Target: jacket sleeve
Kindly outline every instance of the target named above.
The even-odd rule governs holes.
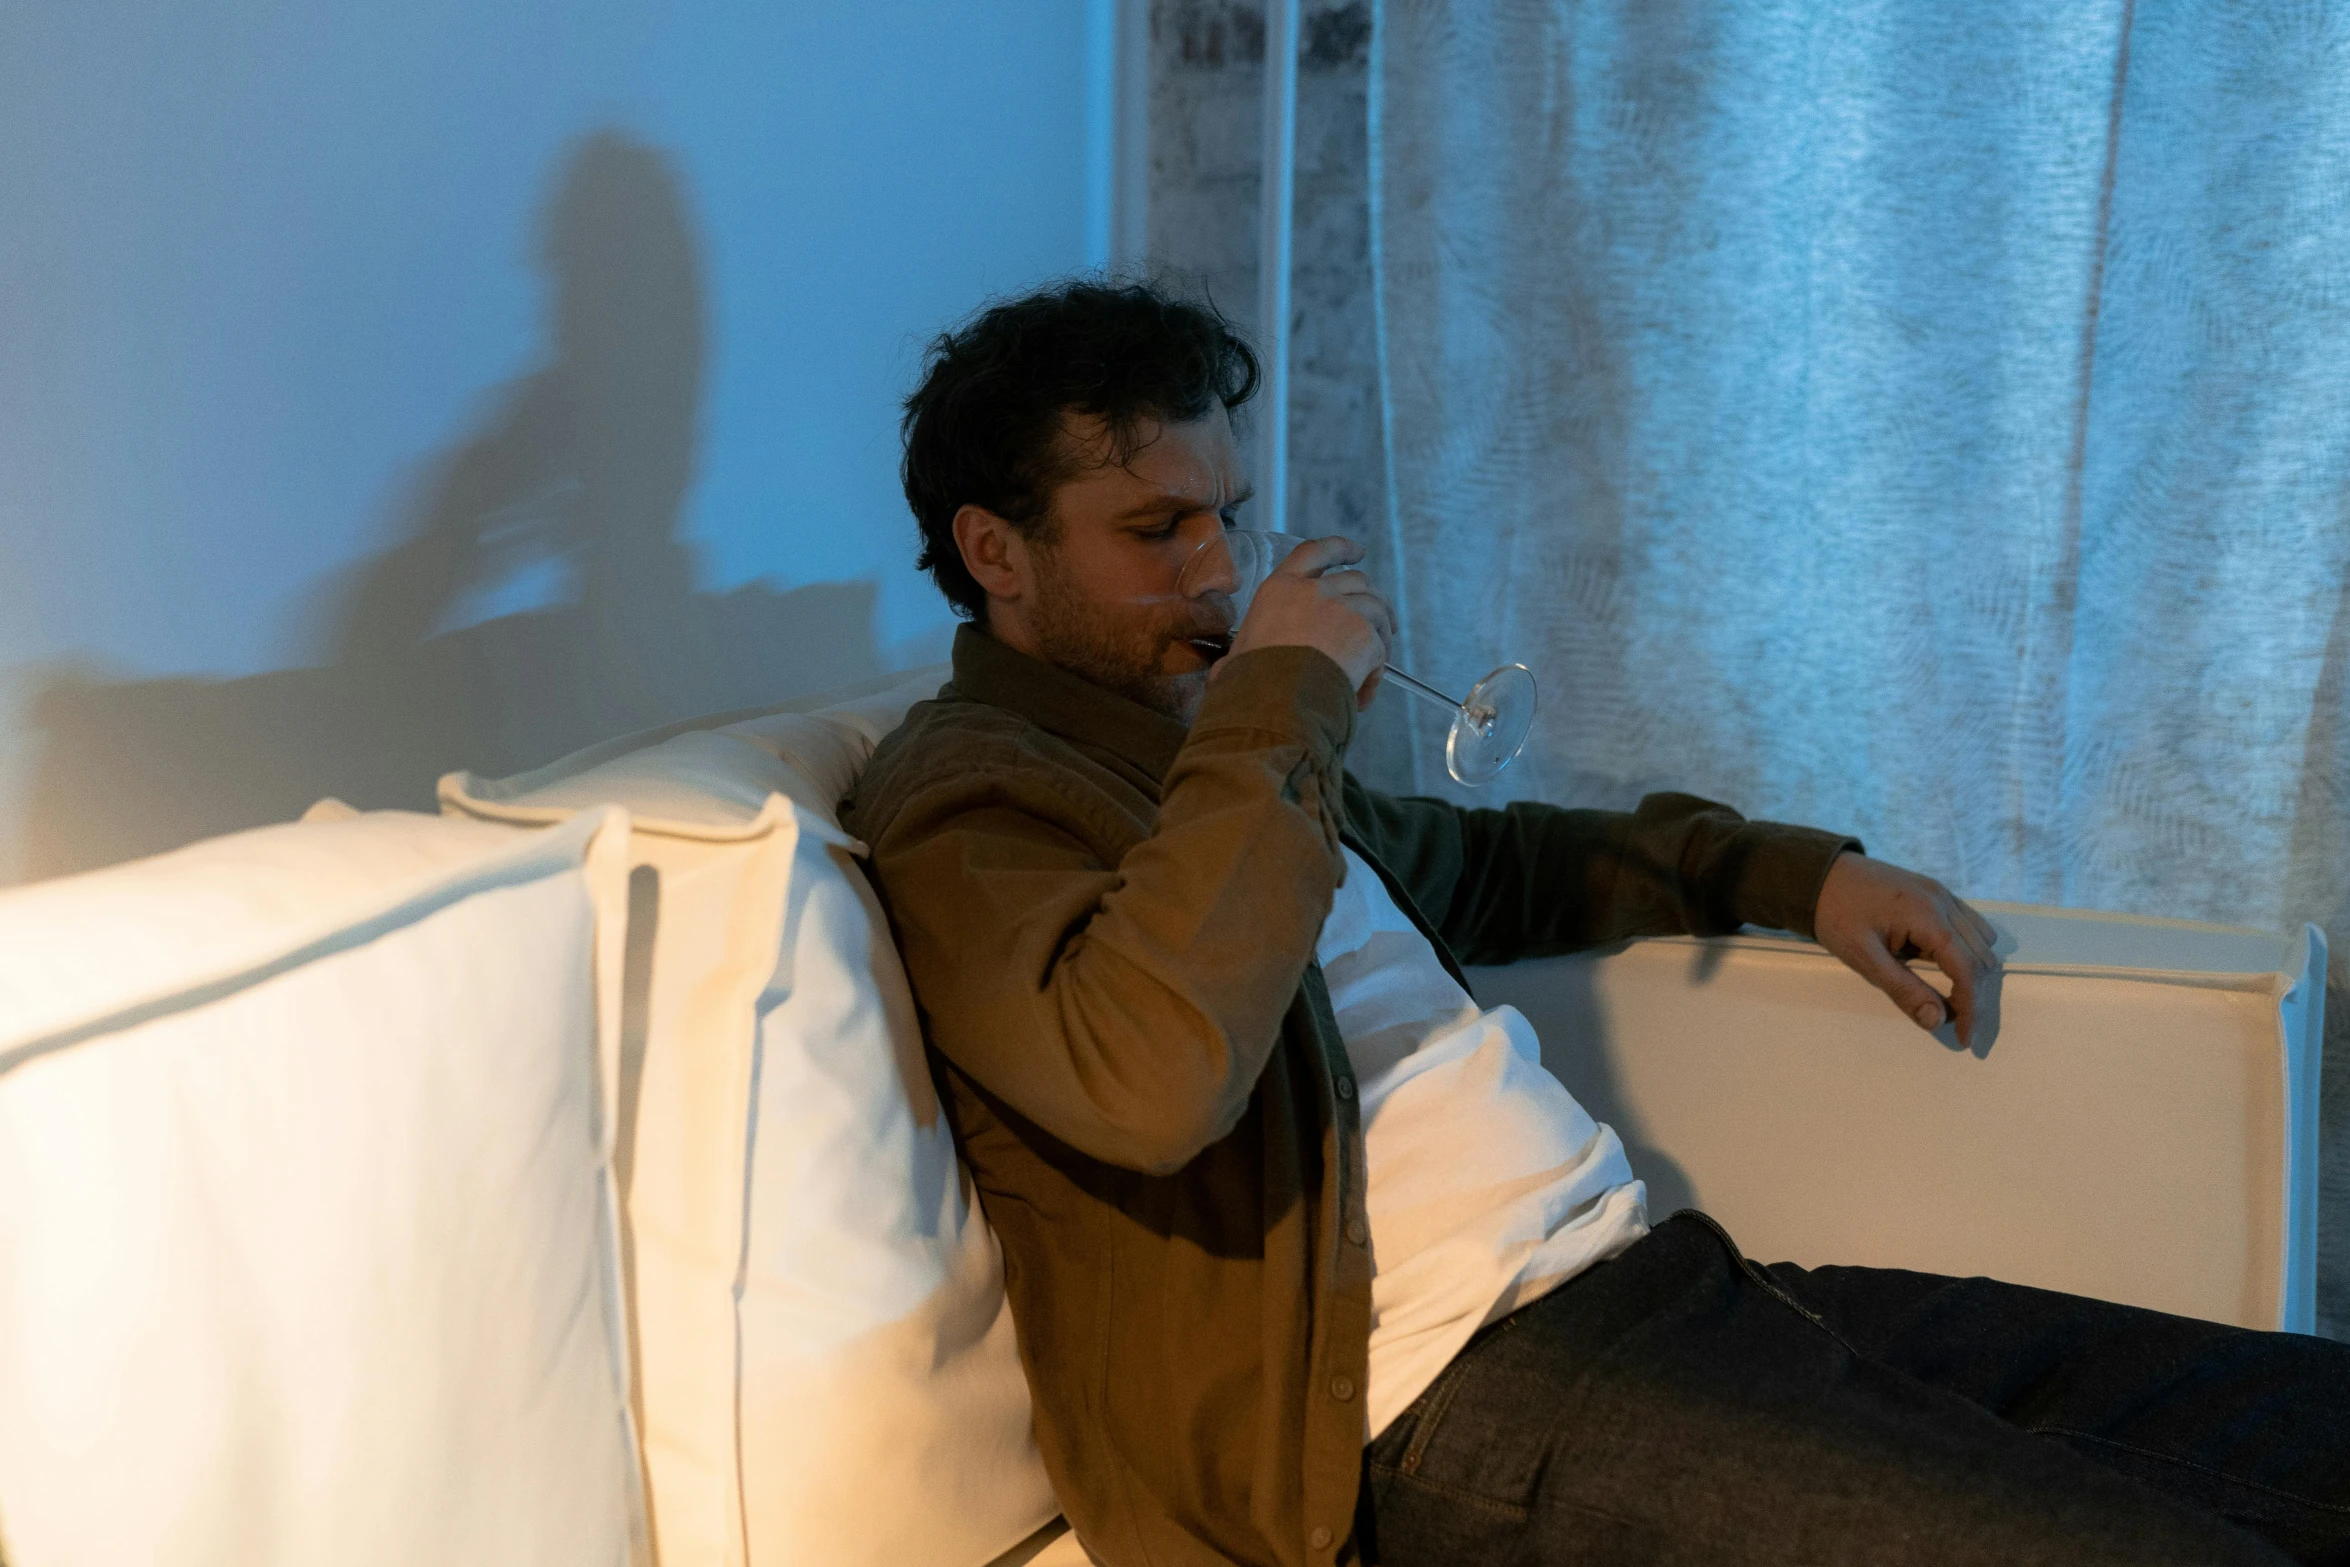
[[[1809,828],[1748,820],[1727,806],[1677,792],[1649,794],[1630,812],[1564,808],[1525,800],[1498,808],[1468,809],[1438,799],[1384,796],[1349,779],[1347,791],[1348,820],[1400,878],[1464,963],[1490,964],[1571,951],[1641,935],[1728,933],[1747,923],[1785,929],[1810,938],[1820,888],[1837,853],[1862,847],[1858,839]]]
[[[1156,1174],[1171,1173],[1234,1128],[1265,1068],[1344,869],[1338,836],[1343,748],[1353,728],[1354,695],[1338,665],[1312,649],[1275,648],[1239,656],[1217,680],[1166,778],[1153,832],[1110,864],[1092,846],[1132,833],[1074,771],[1005,750],[925,781],[892,812],[872,847],[873,863],[932,1042],[960,1071],[1058,1139],[1099,1160]]]

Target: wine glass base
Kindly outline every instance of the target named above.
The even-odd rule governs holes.
[[[1537,704],[1535,679],[1527,666],[1512,663],[1492,671],[1463,698],[1446,741],[1447,770],[1462,786],[1477,787],[1489,782],[1517,758],[1526,743]]]

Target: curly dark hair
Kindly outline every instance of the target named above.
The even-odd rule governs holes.
[[[1200,419],[1215,402],[1233,411],[1253,395],[1261,379],[1257,356],[1211,301],[1192,302],[1155,283],[1077,279],[993,305],[931,342],[921,382],[903,404],[901,483],[923,535],[917,567],[929,572],[959,616],[980,620],[987,596],[966,567],[952,530],[955,515],[964,504],[978,505],[1010,521],[1027,537],[1049,543],[1053,536],[1052,498],[1059,486],[1091,463],[1125,464],[1147,424]],[[1108,436],[1108,451],[1073,451],[1061,435],[1064,414],[1099,418]]]

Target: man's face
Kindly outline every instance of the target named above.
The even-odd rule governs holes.
[[[1046,660],[1188,725],[1196,715],[1218,648],[1198,642],[1229,630],[1222,601],[1183,597],[1176,582],[1198,545],[1235,523],[1234,511],[1247,497],[1227,413],[1218,405],[1198,421],[1146,425],[1124,467],[1095,462],[1059,488],[1052,502],[1052,525],[1028,545],[1034,591],[1015,617],[990,607],[997,635]],[[1070,420],[1067,432],[1080,451],[1105,450],[1104,432],[1091,420]]]

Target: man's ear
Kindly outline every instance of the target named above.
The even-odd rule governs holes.
[[[1025,539],[1013,524],[996,514],[974,504],[960,506],[952,521],[952,532],[967,570],[990,598],[1018,604],[1029,595],[1029,565]]]

